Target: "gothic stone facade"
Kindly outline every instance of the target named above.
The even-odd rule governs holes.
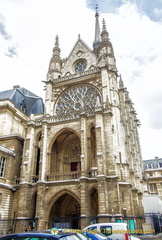
[[[27,222],[39,230],[48,229],[54,226],[76,228],[82,228],[93,222],[117,221],[133,220],[138,230],[143,216],[142,196],[144,189],[142,174],[142,163],[138,132],[137,128],[139,123],[131,100],[121,78],[118,74],[112,45],[107,32],[105,22],[103,22],[101,38],[95,45],[94,51],[90,49],[79,36],[69,56],[65,59],[61,59],[60,54],[59,40],[57,35],[46,79],[45,114],[27,114],[9,100],[1,99],[0,104],[0,143],[1,171],[0,182],[1,220],[14,219],[12,223],[1,222],[1,234],[7,233],[10,224],[14,232],[23,231]]]

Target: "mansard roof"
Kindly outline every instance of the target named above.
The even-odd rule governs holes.
[[[26,114],[28,115],[33,114],[43,114],[44,112],[44,104],[42,98],[41,98],[28,90],[24,88],[21,88],[18,86],[10,90],[5,90],[7,91],[0,92],[0,101],[5,100],[9,100],[14,103],[15,106]]]
[[[155,157],[154,159],[143,160],[143,166],[145,170],[147,169],[151,170],[149,169],[155,169],[160,168],[162,167],[158,164],[162,164],[162,158]],[[150,168],[147,167],[148,164],[151,164]]]

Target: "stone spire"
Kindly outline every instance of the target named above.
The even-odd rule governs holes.
[[[100,33],[99,18],[98,10],[98,6],[96,3],[96,12],[95,16],[96,20],[95,25],[95,37],[93,45],[93,49],[95,50],[99,48],[101,40],[100,42],[101,38],[100,37]]]
[[[104,44],[109,42],[109,35],[107,30],[106,27],[105,19],[103,19],[102,26],[101,40],[101,43]]]
[[[53,53],[50,61],[48,75],[47,73],[47,77],[48,81],[49,79],[51,80],[52,78],[52,81],[57,78],[61,75],[61,67],[62,61],[60,57],[60,53],[59,40],[58,35],[56,35],[54,48],[53,49]]]
[[[124,84],[120,73],[119,78],[119,89],[124,89]]]
[[[55,45],[53,49],[53,58],[56,59],[60,59],[60,54],[59,41],[58,35],[56,35],[55,41]]]
[[[115,59],[114,54],[113,47],[111,41],[110,43],[109,35],[108,31],[107,31],[105,19],[103,19],[102,24],[101,40],[100,48],[102,52],[102,49],[105,49],[104,51],[106,51],[104,52],[110,56],[108,57],[110,57],[114,58],[114,63],[111,65],[114,65],[115,69],[116,67]]]

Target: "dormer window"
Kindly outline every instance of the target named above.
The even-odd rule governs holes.
[[[152,164],[150,163],[147,164],[147,169],[151,169],[152,168]]]
[[[75,65],[75,71],[76,73],[80,73],[84,71],[86,69],[87,65],[85,60],[82,60],[78,61]]]

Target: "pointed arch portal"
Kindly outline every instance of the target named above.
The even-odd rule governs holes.
[[[80,228],[80,205],[76,199],[74,197],[67,193],[65,193],[57,199],[52,208],[50,212],[49,219],[49,224],[48,228],[56,227],[61,228],[69,228],[76,229]]]
[[[81,167],[80,159],[81,151],[80,140],[78,136],[72,131],[68,129],[65,129],[65,130],[61,132],[55,140],[55,141],[52,146],[51,153],[50,168],[49,172],[51,173],[49,174],[58,173],[64,173],[76,171],[80,172],[80,165]]]

